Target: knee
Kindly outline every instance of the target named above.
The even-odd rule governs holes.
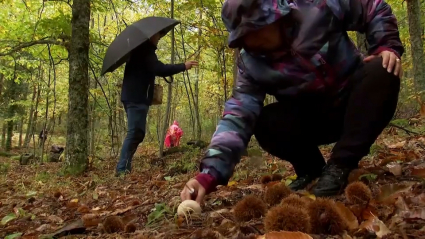
[[[397,76],[392,72],[390,73],[387,69],[383,67],[382,58],[378,57],[365,64],[365,72],[369,77],[375,81],[380,84],[381,87],[389,88],[393,90],[398,92],[400,88],[400,78]]]
[[[127,138],[132,140],[133,141],[142,142],[145,136],[145,131],[140,129],[134,129],[136,130],[132,130],[127,133]]]

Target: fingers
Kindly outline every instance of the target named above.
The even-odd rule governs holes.
[[[398,60],[398,57],[394,54],[393,53],[391,54],[390,52],[389,56],[389,60],[387,70],[391,74],[396,67],[396,63],[397,64],[396,60]]]
[[[401,64],[401,60],[397,58],[396,61],[394,73],[394,75],[399,76],[401,79],[402,68]]]
[[[196,201],[200,206],[203,201],[203,199],[205,196],[206,191],[205,190],[203,187],[200,187],[197,193]]]
[[[181,192],[180,197],[181,195],[181,199],[182,201],[187,200],[191,200],[191,195],[188,189],[185,187]]]
[[[390,54],[387,52],[383,52],[381,55],[383,59],[382,63],[384,68],[388,69],[390,57]]]
[[[369,56],[363,59],[365,60],[362,61],[367,62],[368,62],[377,57],[374,55],[370,55],[372,56]]]

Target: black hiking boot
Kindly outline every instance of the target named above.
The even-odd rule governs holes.
[[[310,183],[314,180],[314,178],[309,176],[310,175],[305,175],[303,176],[297,177],[293,182],[288,185],[288,186],[291,190],[296,191],[303,189]]]
[[[351,169],[341,166],[334,164],[329,164],[324,167],[322,174],[317,183],[313,189],[313,194],[317,197],[323,197],[336,195],[341,193],[344,189],[347,184],[348,180],[349,173],[351,172]]]

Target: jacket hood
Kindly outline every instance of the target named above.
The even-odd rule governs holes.
[[[230,32],[228,40],[228,44],[230,48],[236,48],[240,46],[239,41],[241,37],[251,31],[257,30],[267,25],[270,25],[289,13],[295,6],[292,2],[292,0],[226,0],[224,4],[223,4],[221,16],[224,23],[228,31]]]

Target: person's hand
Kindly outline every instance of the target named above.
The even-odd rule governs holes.
[[[186,71],[187,70],[188,70],[195,66],[198,66],[198,62],[196,61],[189,61],[185,62]]]
[[[187,200],[195,200],[199,204],[203,203],[203,202],[206,192],[205,188],[195,179],[190,179],[186,184],[181,192],[180,196],[182,201]]]
[[[382,60],[383,66],[390,73],[394,73],[394,75],[399,76],[401,79],[403,73],[402,68],[401,61],[397,56],[396,54],[390,51],[383,51],[377,55],[373,55],[369,56],[364,59],[364,62],[368,62],[377,57],[382,57],[383,61]]]

